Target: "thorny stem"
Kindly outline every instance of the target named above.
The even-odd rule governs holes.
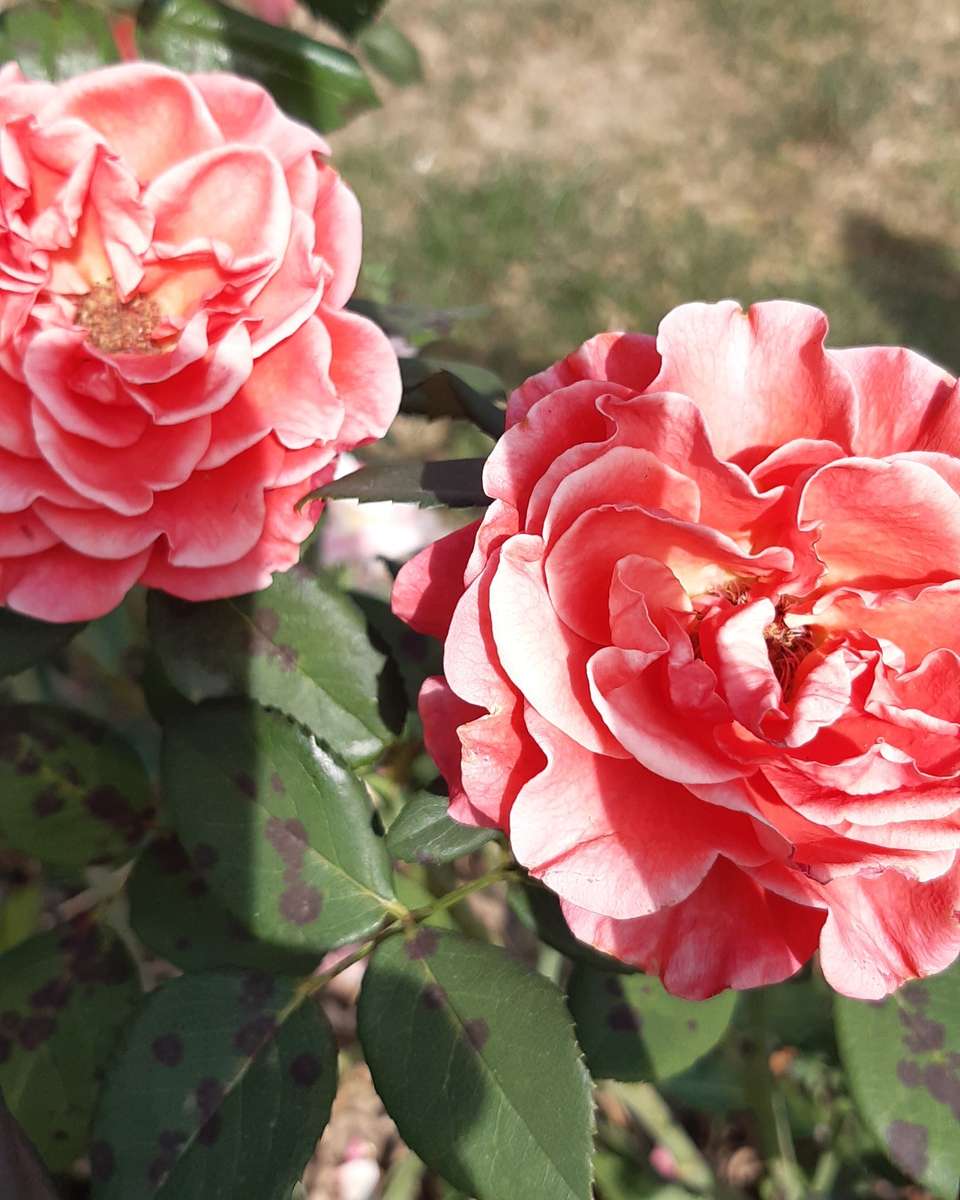
[[[504,881],[520,878],[520,873],[514,864],[508,863],[497,867],[481,876],[438,898],[430,904],[411,911],[409,915],[414,922],[420,922],[439,912],[454,906],[467,896],[474,892]]]
[[[803,1200],[809,1193],[807,1182],[798,1164],[784,1100],[769,1069],[765,996],[762,988],[745,992],[743,1001],[748,1016],[749,1042],[743,1050],[743,1079],[746,1096],[757,1122],[761,1151],[780,1200]]]
[[[391,905],[380,927],[373,936],[327,970],[306,979],[297,991],[301,999],[314,995],[333,979],[351,966],[369,956],[382,942],[404,929],[413,927],[439,912],[453,906],[472,893],[507,879],[520,877],[514,864],[500,866],[448,893],[436,899],[433,903],[409,911],[398,905]]]

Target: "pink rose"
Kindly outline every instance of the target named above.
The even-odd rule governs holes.
[[[274,572],[293,565],[317,512],[297,513],[295,503],[319,482],[331,478],[338,453],[383,435],[399,405],[400,375],[389,341],[374,325],[343,308],[355,284],[361,248],[360,214],[355,198],[323,159],[328,147],[316,133],[286,118],[259,86],[228,75],[185,76],[154,65],[138,63],[99,70],[58,85],[26,81],[13,63],[0,70],[0,600],[22,613],[56,621],[94,618],[112,609],[137,582],[189,599],[208,599],[264,588]]]
[[[960,953],[960,435],[960,402],[954,377],[904,348],[826,350],[824,314],[796,303],[772,302],[743,311],[728,302],[680,307],[663,320],[658,337],[606,333],[523,385],[510,399],[508,429],[486,466],[485,488],[493,500],[483,520],[427,548],[399,574],[394,609],[417,628],[445,639],[445,677],[427,681],[420,702],[428,745],[449,783],[454,818],[507,830],[518,860],[557,893],[576,936],[661,978],[669,990],[692,999],[778,981],[794,973],[819,946],[823,971],[834,988],[853,997],[879,998],[907,980],[941,971]]]

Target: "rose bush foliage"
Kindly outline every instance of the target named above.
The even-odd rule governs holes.
[[[138,581],[188,599],[208,599],[263,588],[274,571],[293,565],[318,513],[315,505],[298,514],[295,502],[333,474],[338,453],[383,435],[399,405],[400,377],[389,341],[372,323],[343,309],[354,287],[362,246],[357,200],[324,159],[329,150],[319,134],[286,118],[261,87],[228,75],[186,75],[140,63],[98,70],[58,85],[27,81],[11,63],[0,77],[0,603],[54,622],[92,618],[111,610]]]
[[[801,304],[774,301],[744,311],[727,303],[681,306],[662,321],[658,336],[606,333],[518,388],[509,401],[507,431],[485,466],[485,490],[493,500],[483,519],[428,548],[402,570],[394,591],[394,609],[415,627],[445,640],[444,677],[428,680],[419,700],[427,743],[449,784],[454,818],[505,829],[519,861],[557,893],[576,936],[661,978],[670,991],[693,999],[790,977],[819,947],[824,974],[837,991],[870,999],[950,965],[960,950],[960,405],[955,379],[917,354],[899,348],[825,349],[825,315]]]

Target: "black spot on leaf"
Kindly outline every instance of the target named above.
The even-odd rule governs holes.
[[[640,1024],[636,1014],[629,1004],[622,1003],[613,1006],[609,1011],[607,1019],[608,1026],[614,1031],[632,1034],[638,1034],[640,1030]]]
[[[22,1048],[28,1052],[34,1050],[48,1040],[56,1030],[56,1022],[51,1018],[45,1017],[28,1017],[21,1023],[18,1033],[18,1039]]]
[[[144,834],[144,814],[134,809],[128,798],[116,788],[110,785],[103,785],[88,792],[85,797],[85,804],[91,815],[116,829],[129,845],[135,845]]]
[[[51,1008],[59,1011],[67,1004],[72,990],[68,982],[60,979],[52,979],[30,994],[29,1001],[32,1008]]]
[[[417,931],[416,935],[405,943],[404,950],[407,957],[412,961],[424,960],[430,957],[437,951],[439,944],[439,938],[437,933],[430,929],[423,927]]]
[[[195,1093],[198,1111],[202,1118],[206,1118],[218,1109],[222,1103],[224,1094],[222,1084],[218,1079],[211,1077],[204,1077],[198,1084]]]
[[[427,1009],[437,1010],[442,1008],[446,1000],[446,994],[443,988],[437,984],[433,983],[428,983],[424,988],[421,995],[421,1002]]]
[[[933,1098],[950,1108],[958,1120],[960,1120],[960,1076],[945,1063],[937,1063],[926,1066],[923,1075],[923,1083],[927,1090]]]
[[[897,1065],[897,1074],[899,1079],[903,1085],[909,1088],[919,1086],[922,1079],[922,1071],[918,1063],[912,1060],[900,1060]]]
[[[235,773],[233,777],[236,787],[244,794],[251,798],[256,797],[256,785],[252,776],[248,772],[240,771]]]
[[[905,1121],[896,1121],[891,1123],[886,1132],[886,1141],[892,1156],[908,1173],[915,1177],[922,1177],[927,1167],[928,1132],[925,1127]]]
[[[904,1029],[904,1044],[911,1053],[918,1054],[940,1049],[945,1045],[946,1031],[944,1026],[923,1016],[922,1012],[900,1007],[898,1011],[899,1020]],[[918,996],[922,996],[926,999],[926,992],[914,993],[914,1005]]]
[[[233,1039],[234,1046],[240,1053],[248,1057],[254,1056],[265,1042],[271,1038],[275,1031],[275,1020],[271,1017],[264,1014],[253,1019],[238,1030]]]
[[[288,869],[301,871],[308,841],[308,835],[303,823],[296,819],[290,819],[283,821],[276,817],[271,817],[266,823],[264,831],[266,837]]]
[[[216,1143],[219,1138],[222,1128],[222,1115],[218,1112],[208,1117],[198,1131],[197,1136],[197,1140],[201,1145],[210,1146]]]
[[[489,1038],[489,1025],[483,1018],[468,1019],[464,1024],[464,1034],[470,1045],[477,1051],[482,1050]]]
[[[168,874],[178,874],[187,872],[190,868],[190,861],[186,852],[176,837],[171,835],[159,838],[153,843],[149,852],[163,873]]]
[[[48,788],[38,793],[34,798],[32,805],[34,813],[40,819],[54,815],[63,809],[65,801],[61,795],[53,788]]]
[[[322,1068],[319,1060],[312,1054],[305,1052],[299,1055],[291,1062],[289,1070],[290,1076],[294,1083],[302,1087],[309,1087],[314,1085],[320,1076]]]
[[[319,890],[307,884],[301,882],[289,886],[281,895],[279,902],[279,910],[284,919],[299,926],[307,925],[318,918],[322,908],[323,896]]]
[[[161,1065],[172,1068],[178,1066],[183,1058],[184,1048],[181,1038],[176,1034],[171,1032],[157,1036],[152,1043],[152,1050],[154,1057]]]
[[[30,750],[23,757],[17,760],[15,768],[17,774],[27,776],[35,774],[40,768],[41,762],[38,756]]]
[[[260,972],[251,972],[244,979],[241,986],[240,997],[242,1003],[257,1010],[266,1006],[274,994],[275,987],[274,980],[267,974]]]

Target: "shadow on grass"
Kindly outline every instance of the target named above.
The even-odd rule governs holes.
[[[873,217],[854,212],[847,217],[844,229],[844,251],[852,281],[857,290],[879,307],[896,328],[899,340],[905,345],[932,358],[955,373],[960,369],[960,348],[957,331],[960,326],[960,260],[951,248],[933,239],[900,234]]]

